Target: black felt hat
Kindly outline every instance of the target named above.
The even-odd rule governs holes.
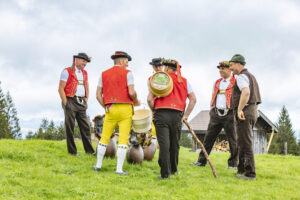
[[[116,51],[114,55],[111,56],[112,59],[123,58],[128,58],[128,61],[131,61],[132,59],[130,55],[125,52],[121,51]]]
[[[218,68],[222,67],[227,68],[229,68],[229,61],[222,61],[222,63],[221,61],[217,67]]]
[[[178,68],[177,67],[178,62],[176,60],[168,59],[163,59],[162,64],[163,62],[163,65],[169,66],[174,68]],[[180,67],[181,69],[181,65],[179,65]]]
[[[80,58],[86,60],[88,62],[92,61],[91,60],[91,57],[87,57],[89,56],[85,53],[78,53],[78,55],[75,55],[72,57],[76,58]]]
[[[151,62],[148,64],[155,66],[159,66],[163,65],[162,62],[162,58],[153,58]]]

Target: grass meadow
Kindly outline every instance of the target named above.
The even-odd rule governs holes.
[[[180,148],[179,168],[180,174],[171,176],[171,180],[162,180],[156,179],[160,169],[157,163],[158,153],[157,151],[153,162],[144,161],[142,165],[131,165],[125,162],[124,170],[129,172],[129,176],[120,176],[115,174],[116,164],[116,159],[107,159],[103,161],[102,171],[96,172],[92,169],[96,161],[95,156],[85,154],[81,142],[76,142],[79,156],[75,157],[67,154],[66,143],[62,141],[24,140],[0,140],[0,199],[107,199],[117,199],[121,200],[130,199],[138,200],[145,199],[159,199],[170,200],[185,199],[189,200],[214,199],[230,200],[241,199],[271,200],[276,199],[300,199],[300,157],[293,156],[267,155],[255,155],[257,175],[257,181],[238,180],[234,175],[232,170],[226,170],[229,153],[212,153],[210,157],[218,174],[218,179],[214,178],[209,165],[203,168],[189,165],[196,160],[198,155],[186,148]]]

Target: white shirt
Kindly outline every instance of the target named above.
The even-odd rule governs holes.
[[[248,78],[247,75],[243,74],[239,74],[241,75],[236,75],[236,83],[238,87],[240,90],[240,92],[243,88],[251,86],[250,85],[250,83]]]
[[[132,85],[134,85],[134,79],[133,74],[130,70],[127,74],[127,86]],[[103,87],[102,76],[102,72],[99,78],[98,85],[99,87]]]
[[[217,94],[216,101],[216,107],[217,109],[221,109],[223,110],[227,108],[227,106],[226,95],[224,94]],[[229,78],[225,79],[223,78],[220,83],[219,88],[219,90],[226,90],[228,86],[230,83],[231,75]],[[213,92],[214,94],[214,90],[215,84],[214,82],[213,88]]]
[[[78,84],[77,87],[75,94],[75,96],[77,96],[84,97],[85,95],[85,90],[84,85]],[[82,82],[84,81],[83,79],[83,75],[82,71],[77,69],[77,67],[75,67],[75,73],[77,77],[78,82]],[[69,78],[69,74],[67,70],[65,69],[64,69],[61,74],[60,79],[62,81],[67,82],[68,78]]]

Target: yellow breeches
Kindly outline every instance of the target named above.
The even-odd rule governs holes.
[[[127,145],[132,123],[133,107],[131,104],[113,104],[108,113],[105,114],[105,116],[103,126],[103,131],[102,133],[100,142],[104,144],[108,144],[112,134],[117,124],[119,127],[119,144],[123,145]]]
[[[152,131],[152,136],[156,137],[156,129],[153,122],[152,123],[152,129],[151,133]]]

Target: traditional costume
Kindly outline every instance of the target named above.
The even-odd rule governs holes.
[[[77,122],[80,130],[81,137],[83,144],[85,152],[93,154],[94,150],[91,143],[91,137],[90,130],[89,121],[86,114],[87,104],[85,98],[87,94],[88,86],[88,76],[86,70],[82,69],[80,70],[76,67],[75,63],[75,59],[78,58],[86,60],[88,62],[90,62],[90,58],[84,53],[80,53],[73,56],[73,66],[66,68],[62,71],[60,80],[66,82],[66,85],[64,89],[65,94],[67,98],[67,105],[62,105],[64,110],[65,116],[65,123],[67,147],[70,154],[77,155],[77,149],[74,140],[74,134],[75,118]]]
[[[236,81],[234,76],[230,76],[229,78],[225,79],[226,78],[221,78],[216,81],[213,88],[213,93],[210,106],[211,108],[210,113],[210,119],[208,127],[207,132],[204,139],[204,147],[209,155],[217,138],[222,129],[224,129],[228,140],[231,154],[228,160],[228,168],[236,168],[237,166],[238,153],[237,144],[237,138],[236,133],[234,128],[233,117],[233,111],[231,107],[231,99],[233,87]],[[197,162],[193,163],[193,165],[202,166],[206,166],[207,160],[203,152],[201,151],[198,158]],[[229,68],[229,63],[225,61],[218,64],[217,68],[223,67]]]

